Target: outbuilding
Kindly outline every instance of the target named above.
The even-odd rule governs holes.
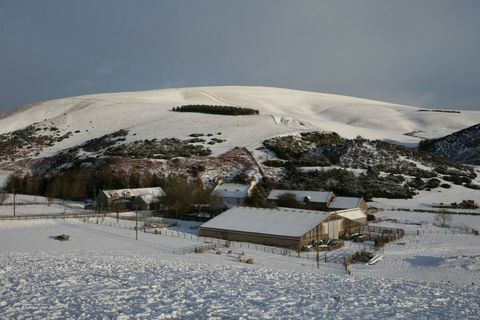
[[[368,206],[366,202],[363,198],[364,197],[334,197],[328,207],[329,210],[335,211],[348,209],[359,208],[364,212],[366,213],[368,210]]]

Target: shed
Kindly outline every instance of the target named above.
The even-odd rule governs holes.
[[[299,249],[306,245],[313,240],[334,238],[338,238],[343,232],[343,218],[334,214],[326,212],[285,208],[268,209],[264,208],[237,207],[228,210],[219,215],[200,226],[200,236],[217,238],[234,241],[238,241],[254,243]]]
[[[334,213],[346,219],[362,224],[366,224],[367,222],[367,215],[364,211],[359,208],[353,208],[355,209],[351,209],[335,211]]]
[[[328,207],[329,209],[334,211],[348,209],[359,208],[364,212],[366,213],[368,209],[368,206],[366,202],[363,198],[364,197],[334,197]]]
[[[328,207],[334,197],[334,193],[330,191],[316,191],[294,190],[283,190],[275,189],[270,192],[267,199],[272,202],[276,203],[279,197],[284,194],[289,193],[294,195],[298,203],[305,207],[305,209],[314,210],[321,210],[325,211]]]

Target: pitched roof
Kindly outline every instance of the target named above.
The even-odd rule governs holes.
[[[293,209],[287,208],[268,209],[263,208],[237,207],[228,210],[205,223],[200,228],[222,229],[235,231],[284,236],[295,237],[300,237],[315,227],[327,218],[331,213],[319,211]]]
[[[346,218],[350,220],[354,220],[366,218],[367,216],[362,210],[358,208],[353,208],[355,209],[350,209],[337,211],[333,212],[339,216]]]
[[[137,197],[142,200],[147,204],[150,204],[156,201],[158,201],[158,196],[152,195],[153,194],[150,194],[146,195],[141,195]]]
[[[283,194],[288,193],[294,194],[298,202],[303,202],[306,196],[311,202],[326,203],[333,193],[329,191],[315,191],[293,190],[280,190],[276,189],[271,191],[268,197],[269,200],[277,200],[279,196]]]
[[[229,183],[225,183],[223,184],[217,185],[212,192],[213,193],[218,196],[225,198],[244,198],[248,196],[248,190],[250,189],[251,185],[252,184],[241,184]]]
[[[335,197],[331,203],[330,202],[329,208],[336,209],[346,209],[355,208],[359,207],[362,198],[352,197]]]
[[[127,189],[105,190],[102,191],[107,197],[108,198],[112,197],[115,193],[122,197],[129,197],[133,196],[136,197],[146,195],[150,195],[156,197],[161,196],[165,196],[165,194],[162,188],[160,187],[154,187],[152,188],[145,188]]]

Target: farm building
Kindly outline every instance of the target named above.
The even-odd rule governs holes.
[[[361,197],[360,198],[354,197],[339,197],[335,196],[331,202],[328,207],[329,210],[334,211],[349,209],[356,208],[360,208],[363,212],[367,212],[368,210],[368,206],[365,200]]]
[[[249,184],[224,183],[221,183],[217,185],[212,192],[212,195],[219,197],[220,199],[227,208],[237,207],[243,205],[245,200],[251,193],[255,185],[255,181],[253,181]]]
[[[333,192],[327,191],[315,191],[293,190],[280,190],[272,190],[268,196],[268,200],[274,203],[276,203],[279,197],[284,194],[293,194],[299,204],[306,209],[311,210],[317,210],[326,211],[331,203],[335,196]]]
[[[133,208],[134,204],[139,205],[138,209],[146,210],[145,206],[149,207],[151,203],[161,197],[165,196],[164,191],[159,186],[154,188],[147,188],[127,189],[107,190],[103,190],[98,194],[96,199],[97,209],[104,210],[109,210],[113,209],[116,204],[120,204],[122,208],[130,209]]]
[[[354,208],[352,209],[340,210],[333,212],[337,215],[350,220],[355,221],[361,224],[366,224],[367,222],[367,215],[362,209],[358,208]]]
[[[345,218],[331,212],[327,212],[284,208],[271,209],[261,208],[237,207],[226,211],[200,226],[200,236],[210,237],[224,239],[232,241],[238,241],[254,243],[298,249],[302,248],[312,241],[315,240],[337,239],[344,234]],[[351,224],[357,224],[352,221]]]

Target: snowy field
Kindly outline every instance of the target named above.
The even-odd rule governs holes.
[[[16,216],[31,216],[33,215],[38,216],[49,215],[47,216],[56,215],[64,215],[85,214],[92,213],[94,211],[84,210],[84,204],[80,202],[66,201],[58,199],[53,199],[50,201],[45,197],[20,194],[17,194],[15,198],[15,212]],[[0,217],[13,217],[13,195],[11,193],[6,200],[0,207]]]
[[[134,231],[68,219],[63,220],[17,221],[0,221],[0,319],[28,319],[65,318],[90,319],[163,319],[168,318],[191,319],[256,319],[327,318],[349,319],[408,318],[412,319],[449,318],[476,319],[480,311],[480,277],[480,237],[474,235],[429,233],[438,229],[427,225],[407,227],[426,231],[417,235],[410,230],[406,237],[385,247],[382,251],[386,258],[373,266],[353,265],[349,276],[341,265],[321,263],[319,270],[313,261],[253,250],[235,248],[231,255],[223,247],[221,256],[211,251],[201,254],[172,254],[199,245],[199,241],[142,233],[136,242]],[[240,251],[255,259],[256,265],[248,265],[237,262]],[[61,242],[51,238],[63,232],[71,236],[69,241]]]

